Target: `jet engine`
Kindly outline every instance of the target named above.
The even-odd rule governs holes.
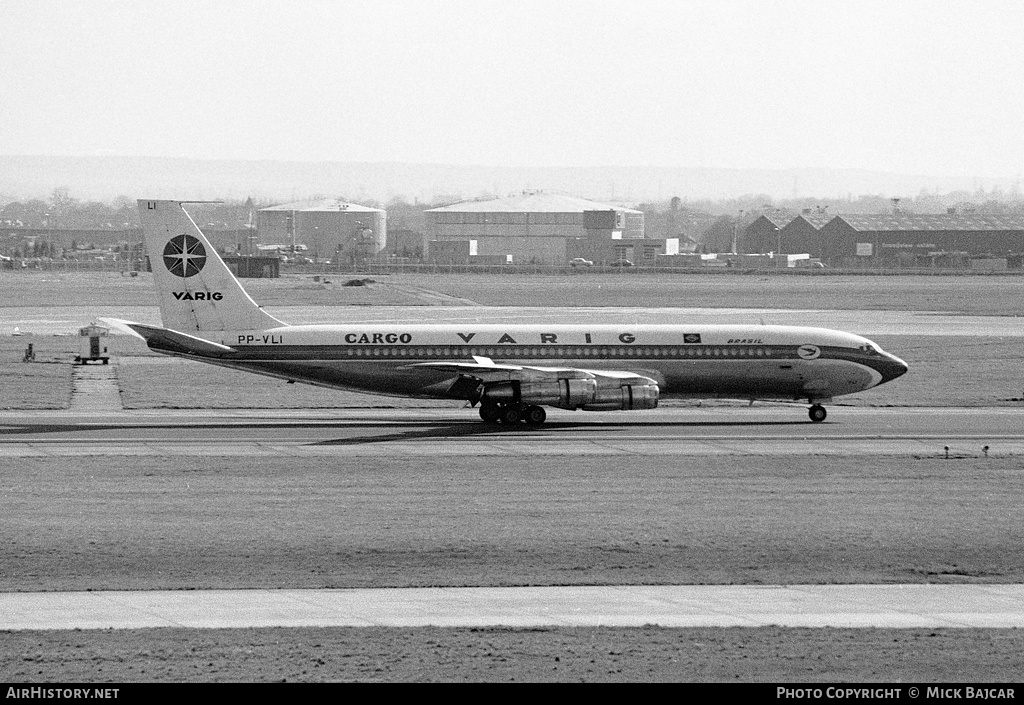
[[[530,378],[497,382],[485,385],[480,398],[482,403],[503,404],[545,405],[571,410],[580,409],[592,411],[639,410],[657,408],[659,388],[656,382],[649,378],[627,373],[604,373],[593,371],[587,378],[572,378],[542,379]]]
[[[629,380],[607,379],[608,384],[599,385],[593,400],[580,406],[580,409],[588,411],[645,410],[657,408],[659,396],[659,387],[655,381],[645,377],[635,377]]]
[[[551,380],[539,380],[529,379],[495,383],[485,386],[480,400],[497,404],[520,403],[528,405],[545,405],[574,410],[594,399],[598,385],[596,380],[592,378],[570,379],[563,378]]]

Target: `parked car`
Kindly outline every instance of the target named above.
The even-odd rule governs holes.
[[[581,257],[571,259],[569,264],[573,267],[589,267],[593,265],[593,261],[591,261]]]
[[[627,259],[621,259],[611,263],[610,266],[615,267],[633,267],[634,263]]]

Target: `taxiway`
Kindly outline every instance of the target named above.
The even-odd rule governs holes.
[[[0,593],[0,630],[125,629],[172,627],[206,628],[382,626],[391,627],[473,627],[496,626],[529,627],[632,627],[655,625],[666,627],[757,627],[761,626],[891,628],[1024,628],[1024,585],[909,585],[671,586],[575,586],[503,588],[424,588],[319,590],[120,591]]]
[[[320,454],[424,456],[455,455],[491,456],[498,455],[640,455],[816,455],[831,456],[878,455],[938,457],[947,456],[1003,456],[1024,454],[1024,410],[1013,408],[895,408],[831,407],[829,419],[820,425],[808,422],[803,405],[769,405],[665,408],[649,412],[590,413],[552,411],[548,423],[538,428],[481,424],[473,408],[189,411],[157,410],[90,413],[76,410],[0,412],[0,457],[108,455],[159,455]]]

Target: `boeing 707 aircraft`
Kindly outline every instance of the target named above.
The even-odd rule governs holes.
[[[838,396],[863,391],[904,375],[908,365],[864,337],[829,329],[785,326],[697,325],[675,322],[656,325],[514,324],[432,323],[418,324],[288,325],[267,313],[251,299],[182,206],[186,201],[144,200],[138,201],[147,250],[157,286],[163,327],[125,322],[156,352],[299,382],[366,393],[468,401],[486,423],[542,425],[546,418],[545,407],[590,411],[655,409],[661,398],[718,398],[807,401],[812,423],[826,419],[824,404]]]

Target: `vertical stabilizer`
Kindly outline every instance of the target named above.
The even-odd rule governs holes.
[[[149,257],[158,293],[162,322],[165,327],[181,332],[257,330],[279,327],[285,324],[263,311],[247,293],[182,206],[182,201],[152,200],[139,200],[138,204],[144,235],[146,251]]]

